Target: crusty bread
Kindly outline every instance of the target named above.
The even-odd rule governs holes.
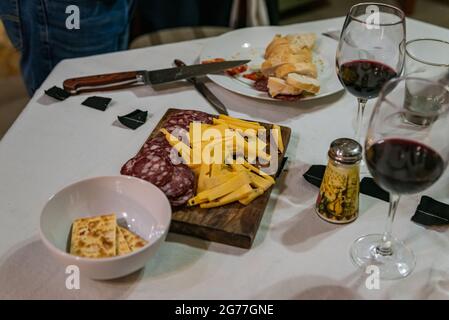
[[[276,77],[279,78],[286,79],[289,73],[296,73],[314,78],[318,77],[317,76],[317,69],[315,65],[309,62],[300,62],[298,63],[291,64],[291,63],[281,65],[276,68],[274,72]]]
[[[299,90],[302,90],[306,92],[315,94],[319,92],[320,88],[320,85],[317,79],[312,78],[307,76],[296,74],[298,73],[290,73],[287,77],[286,83],[295,88]]]
[[[267,59],[277,51],[281,48],[284,50],[289,50],[293,54],[299,53],[304,49],[312,50],[315,44],[316,40],[316,34],[312,33],[306,33],[304,34],[290,34],[284,37],[278,34],[274,37],[270,43],[266,48],[264,58]]]
[[[308,48],[305,48],[298,50],[293,54],[298,58],[296,58],[298,62],[305,62],[312,63],[312,59],[313,55],[312,50]]]
[[[304,48],[306,48],[310,50],[314,47],[316,40],[316,34],[314,33],[307,33],[303,34],[290,34],[284,37],[288,42],[292,51],[295,53],[300,50]]]
[[[288,49],[278,50],[271,55],[270,56],[266,61],[270,61],[273,65],[279,65],[285,63],[295,63],[304,61],[304,57],[300,55],[292,54],[292,52],[287,48]]]
[[[267,59],[268,59],[275,49],[282,46],[289,46],[289,41],[280,35],[278,34],[275,36],[267,47],[265,51],[265,55],[264,58]]]
[[[311,93],[317,93],[320,89],[320,85],[317,79],[317,66],[312,62],[313,55],[312,51],[315,45],[316,37],[315,33],[306,33],[304,34],[290,34],[286,36],[276,35],[267,47],[264,56],[266,60],[261,64],[261,72],[268,77],[268,84],[269,94],[274,97],[280,94],[291,95],[298,95],[305,91]]]
[[[302,93],[302,90],[289,85],[282,79],[281,79],[274,77],[269,77],[268,81],[268,85],[269,93],[272,97],[274,97],[280,94],[289,95],[298,95]]]
[[[266,76],[274,76],[277,68],[282,65],[287,64],[294,64],[302,62],[310,62],[305,60],[304,61],[304,57],[300,55],[294,55],[289,52],[284,51],[273,55],[268,59],[263,62],[261,66],[261,72]]]
[[[267,77],[274,76],[275,74],[276,69],[283,64],[273,65],[272,61],[266,60],[262,63],[260,71]]]

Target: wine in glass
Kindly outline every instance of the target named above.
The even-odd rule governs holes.
[[[379,3],[362,3],[351,7],[344,23],[337,50],[336,59],[337,73],[340,81],[347,91],[358,99],[358,104],[355,137],[356,141],[361,142],[361,134],[364,110],[368,99],[376,98],[385,83],[401,74],[404,65],[405,49],[405,15],[401,10],[393,6]]]
[[[403,243],[392,236],[392,226],[400,195],[420,193],[436,182],[443,173],[447,165],[449,156],[449,93],[442,84],[421,78],[412,78],[406,77],[390,81],[383,88],[372,113],[365,144],[365,157],[367,166],[377,184],[390,193],[390,204],[386,228],[384,234],[375,234],[362,237],[355,241],[351,249],[351,257],[358,266],[363,267],[370,265],[375,265],[379,267],[380,277],[386,279],[397,279],[407,276],[414,269],[415,261],[413,253]],[[434,103],[430,104],[424,104],[419,108],[411,108],[407,97],[416,92],[426,95]],[[408,121],[415,118],[428,119],[418,124],[414,121]]]

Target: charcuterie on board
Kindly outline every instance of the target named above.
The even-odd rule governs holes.
[[[225,116],[214,116],[200,111],[190,110],[169,109],[137,154],[123,165],[121,173],[143,179],[152,183],[163,191],[171,203],[173,210],[171,231],[196,236],[210,240],[247,248],[251,246],[275,181],[274,175],[288,145],[290,134],[290,128],[275,125],[243,120]],[[205,160],[205,154],[216,156],[218,142],[224,154],[220,161]],[[252,141],[255,147],[267,151],[251,157]],[[220,137],[210,138],[211,132],[222,133]],[[251,130],[258,132],[258,136],[252,139]],[[225,147],[231,139],[235,143]],[[225,135],[229,133],[233,134],[232,139]],[[200,133],[200,138],[195,137],[195,132]],[[199,161],[195,155],[201,154]],[[265,140],[259,132],[265,134]],[[187,150],[187,156],[182,152]]]

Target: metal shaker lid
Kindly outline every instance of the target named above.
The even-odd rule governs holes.
[[[347,164],[354,164],[358,162],[362,159],[362,146],[356,141],[352,139],[346,138],[340,138],[335,140],[331,143],[328,155],[330,158],[336,161]]]

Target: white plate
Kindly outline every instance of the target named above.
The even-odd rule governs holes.
[[[249,68],[248,72],[252,72],[253,68],[258,69],[264,60],[263,56],[266,47],[276,34],[304,33],[313,32],[317,34],[317,42],[314,51],[314,57],[318,70],[318,77],[321,87],[320,91],[317,95],[305,97],[297,101],[310,100],[315,99],[330,95],[343,90],[335,71],[335,56],[338,42],[334,40],[321,35],[321,30],[313,30],[303,27],[299,28],[296,26],[266,26],[240,29],[224,34],[207,42],[200,56],[200,61],[216,58],[223,58],[227,60],[246,59],[250,59]],[[271,98],[268,93],[259,91],[253,88],[252,81],[241,76],[233,77],[226,75],[209,75],[210,79],[217,84],[233,92],[241,94],[250,97],[268,100],[279,101],[281,100]]]

